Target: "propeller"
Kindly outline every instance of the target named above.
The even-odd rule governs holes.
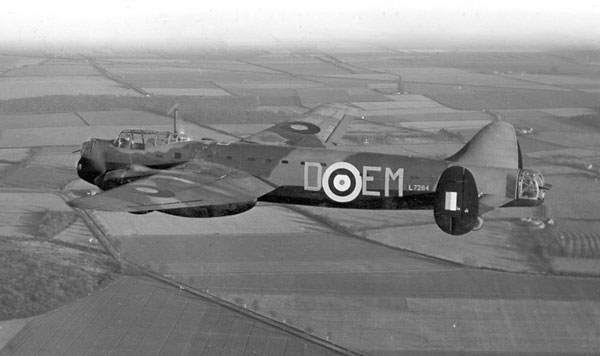
[[[523,168],[522,152],[521,149],[520,144],[517,138],[518,157],[518,168],[521,169]]]
[[[78,173],[80,173],[80,178],[82,174],[88,176],[96,176],[102,174],[106,171],[106,162],[105,153],[103,148],[98,146],[98,142],[93,139],[91,141],[87,141],[83,143],[81,149],[82,155],[78,163]]]

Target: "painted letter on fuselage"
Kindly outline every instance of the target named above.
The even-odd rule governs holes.
[[[367,188],[367,183],[374,180],[374,176],[369,176],[369,172],[381,172],[381,167],[369,166],[363,166],[362,190],[362,194],[366,196],[375,196],[379,197],[381,192],[377,191],[369,191]],[[386,189],[386,197],[387,195],[387,187]]]
[[[390,187],[390,180],[397,180],[398,182],[398,196],[401,197],[403,196],[403,188],[404,168],[399,168],[394,174],[390,168],[386,167],[385,172],[385,183],[384,192],[386,197],[390,196],[389,195]]]

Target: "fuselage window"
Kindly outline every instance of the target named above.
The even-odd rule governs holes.
[[[272,161],[272,159],[268,158],[266,158],[265,161],[265,163],[271,163]]]
[[[290,162],[287,160],[282,160],[281,163],[283,164],[287,164]]]
[[[228,160],[232,160],[232,156],[226,156],[227,161]]]
[[[145,148],[144,140],[144,136],[139,134],[133,136],[133,142],[131,148],[133,149],[140,150],[144,150]]]
[[[249,156],[248,161],[252,161],[252,162],[256,161],[256,159],[251,157],[250,158]]]

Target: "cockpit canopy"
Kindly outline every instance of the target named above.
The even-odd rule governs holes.
[[[113,143],[115,147],[138,150],[145,150],[160,146],[167,145],[179,142],[184,142],[192,140],[188,136],[182,133],[177,133],[169,131],[162,131],[138,129],[126,129],[121,131]]]
[[[545,194],[545,190],[548,189],[544,184],[544,179],[541,173],[535,170],[529,169],[524,169],[520,171],[518,182],[517,191],[517,199],[532,200],[543,201]]]

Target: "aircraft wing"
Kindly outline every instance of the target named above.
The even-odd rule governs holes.
[[[243,140],[247,141],[272,145],[280,145],[302,147],[326,147],[337,144],[345,132],[356,115],[356,110],[346,105],[340,104],[333,103],[322,105],[312,110],[297,120],[283,122],[248,137]]]
[[[216,164],[190,162],[180,169],[164,170],[156,174],[115,188],[90,197],[81,198],[70,201],[69,205],[78,208],[96,210],[113,211],[142,212],[156,210],[161,210],[216,206],[228,204],[255,202],[257,198],[273,190],[276,186],[246,173]]]

